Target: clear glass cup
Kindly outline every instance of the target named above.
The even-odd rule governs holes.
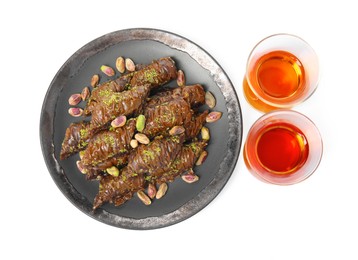
[[[243,84],[243,88],[246,100],[256,109],[263,112],[268,112],[277,109],[288,109],[302,102],[312,95],[318,86],[319,78],[319,64],[317,55],[311,46],[305,41],[297,36],[289,34],[275,34],[264,39],[255,46],[249,55],[246,68],[246,72]]]
[[[268,113],[260,117],[253,125],[248,133],[244,148],[244,160],[247,167],[252,174],[259,179],[265,182],[281,185],[288,185],[300,182],[312,175],[320,163],[323,151],[323,145],[320,133],[314,123],[305,116],[300,113],[290,110],[277,110]]]

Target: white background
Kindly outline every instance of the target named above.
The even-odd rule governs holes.
[[[0,25],[1,29],[1,103],[1,185],[0,244],[2,259],[28,258],[37,259],[240,259],[358,259],[358,218],[357,123],[357,84],[358,66],[357,13],[352,1],[279,1],[275,0],[265,1],[168,1],[112,1],[42,1],[3,1],[1,5]],[[249,52],[258,41],[271,34],[285,32],[299,35],[311,44],[319,55],[322,67],[322,75],[319,87],[311,98],[294,109],[309,116],[320,129],[324,142],[324,155],[320,166],[311,178],[297,185],[281,187],[260,182],[246,170],[241,153],[237,166],[228,183],[216,199],[199,213],[185,221],[163,229],[148,231],[135,231],[116,228],[101,223],[83,214],[64,197],[51,178],[43,159],[39,138],[39,122],[42,103],[49,84],[62,64],[77,50],[88,42],[109,32],[133,27],[147,27],[168,30],[190,39],[208,51],[222,66],[234,84],[242,107],[244,126],[244,141],[250,125],[261,115],[249,106],[243,96],[241,85]]]

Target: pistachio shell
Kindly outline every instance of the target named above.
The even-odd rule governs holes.
[[[147,191],[148,196],[152,199],[156,196],[157,192],[157,190],[154,184],[150,183],[148,186]]]
[[[139,115],[137,118],[136,123],[136,127],[137,131],[142,132],[144,130],[145,126],[146,119],[144,115]]]
[[[186,84],[185,75],[183,71],[182,70],[178,70],[177,75],[177,82],[178,86],[182,87],[183,86]]]
[[[160,184],[160,185],[156,194],[156,199],[160,199],[161,198],[166,194],[168,187],[169,186],[165,183],[164,183]]]
[[[114,69],[106,65],[102,65],[100,68],[101,71],[108,76],[113,76],[115,75],[115,71],[113,70]]]
[[[129,58],[126,58],[125,61],[125,66],[127,70],[131,72],[135,71],[135,65],[133,61]]]
[[[99,81],[99,75],[96,74],[92,76],[90,84],[92,87],[96,87],[98,85]]]
[[[212,93],[208,91],[205,94],[205,102],[209,107],[210,108],[214,108],[216,105],[216,100]]]
[[[125,62],[124,58],[120,56],[120,58],[119,56],[116,60],[116,66],[117,70],[121,73],[124,73],[125,71]]]
[[[135,134],[135,138],[139,143],[144,144],[149,144],[150,140],[149,139],[146,135],[140,133],[136,133],[138,134]]]
[[[87,87],[83,88],[83,89],[81,93],[81,97],[83,101],[87,100],[88,99],[90,95],[90,91],[88,87]]]
[[[150,199],[144,192],[145,191],[140,190],[142,191],[138,191],[137,194],[138,198],[146,205],[150,205],[151,204],[151,200]]]

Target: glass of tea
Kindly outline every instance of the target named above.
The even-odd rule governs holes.
[[[252,174],[259,179],[266,182],[275,184],[284,185],[295,184],[307,178],[315,171],[319,164],[323,153],[323,146],[320,134],[313,122],[305,116],[297,112],[290,110],[278,110],[267,113],[258,119],[249,130],[244,148],[244,159],[247,167]]]
[[[257,44],[251,52],[247,61],[246,74],[244,79],[243,86],[245,97],[250,104],[259,111],[266,112],[279,108],[284,109],[290,108],[302,102],[312,95],[317,87],[319,79],[319,64],[317,55],[311,46],[302,39],[296,36],[288,34],[275,34],[264,39]]]

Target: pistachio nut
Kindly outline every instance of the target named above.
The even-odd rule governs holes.
[[[83,89],[81,93],[81,97],[83,101],[87,100],[88,99],[90,95],[90,91],[88,87],[87,87],[83,88]]]
[[[141,190],[137,192],[137,195],[140,200],[146,205],[150,205],[151,203],[151,199],[144,193],[145,192]]]
[[[148,196],[152,199],[156,196],[157,190],[154,184],[150,183],[148,186],[147,191]]]
[[[72,107],[74,108],[69,108],[68,112],[71,116],[75,117],[78,117],[82,115],[83,113],[83,109],[76,107]]]
[[[75,106],[76,105],[80,103],[82,99],[81,96],[81,94],[79,94],[75,93],[77,94],[72,94],[69,99],[68,101],[69,105]]]
[[[206,159],[208,155],[208,152],[207,151],[203,151],[200,155],[198,159],[195,164],[198,166],[202,164],[203,164]]]
[[[130,145],[134,150],[137,146],[138,148],[138,141],[136,139],[132,139],[130,142]]]
[[[137,131],[142,132],[144,130],[145,126],[146,119],[144,115],[139,115],[137,118],[136,123],[136,127]]]
[[[208,128],[204,126],[201,128],[201,136],[203,140],[210,140],[210,132]]]
[[[150,141],[148,137],[145,135],[141,133],[137,133],[136,135],[135,133],[135,138],[139,143],[144,144],[149,144]]]
[[[184,174],[181,176],[182,180],[183,180],[187,183],[193,183],[199,180],[199,177],[197,175],[193,174]]]
[[[208,91],[205,94],[205,100],[206,106],[207,104],[209,108],[214,108],[216,105],[216,100],[212,93]]]
[[[160,199],[161,198],[166,194],[168,187],[169,186],[165,183],[164,183],[160,184],[160,185],[156,194],[156,199]]]
[[[106,169],[106,172],[111,175],[115,177],[119,176],[119,171],[117,167],[113,166],[111,167]]]
[[[181,134],[185,132],[185,128],[182,126],[176,126],[172,127],[169,131],[169,134],[172,135],[177,135]]]
[[[134,60],[129,59],[131,58],[126,58],[125,61],[125,66],[127,70],[131,72],[135,71],[135,65],[133,61]]]
[[[100,75],[96,74],[92,76],[90,84],[94,89],[98,84],[99,82],[99,76]]]
[[[178,86],[183,87],[181,86],[185,86],[186,83],[185,76],[184,72],[182,70],[178,70],[177,75],[177,82]]]
[[[115,71],[113,70],[114,69],[106,65],[102,65],[100,68],[101,71],[108,76],[113,76],[115,75]]]
[[[125,125],[127,120],[126,116],[122,116],[124,115],[120,116],[116,118],[113,120],[112,120],[111,125],[114,129],[115,128],[121,127]]]
[[[120,56],[120,58],[119,56],[116,60],[116,66],[117,70],[121,73],[124,73],[125,71],[125,62],[124,58]]]
[[[217,112],[213,111],[215,112],[210,112],[206,117],[206,122],[210,123],[218,121],[221,117],[222,116],[222,112]]]

